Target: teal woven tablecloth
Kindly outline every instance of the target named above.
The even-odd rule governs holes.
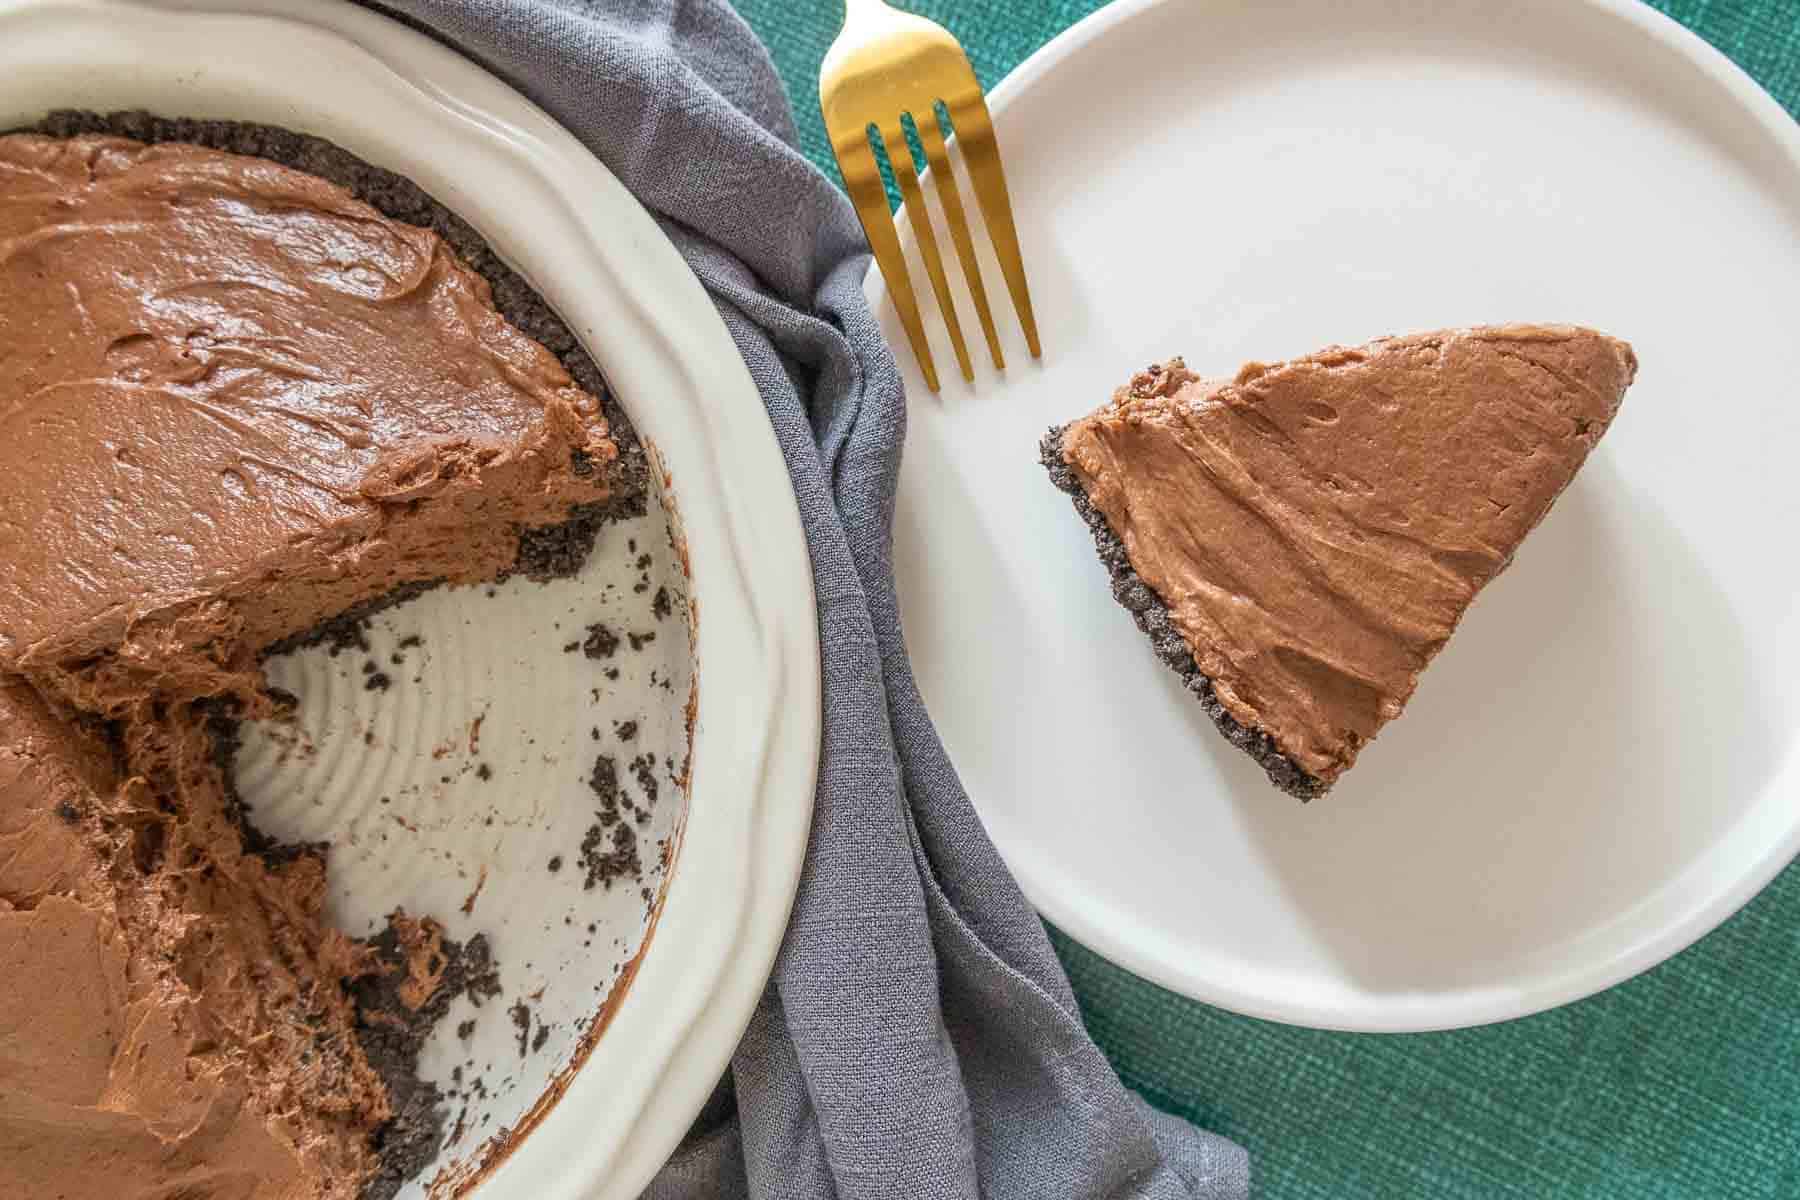
[[[1800,867],[1797,863],[1729,923],[1671,962],[1594,999],[1506,1025],[1443,1034],[1392,1036],[1332,1034],[1255,1021],[1188,1001],[1137,978],[1053,930],[1090,1028],[1126,1080],[1156,1104],[1241,1141],[1254,1156],[1258,1195],[1273,1200],[1564,1197],[1800,1199]],[[1800,3],[1795,0],[1665,0],[1657,5],[1725,51],[1795,115],[1800,115]],[[908,6],[947,25],[963,40],[987,88],[1050,37],[1101,5],[1100,0],[916,0]],[[817,109],[817,68],[842,16],[836,0],[735,0],[771,47],[796,107],[806,153],[836,177]]]

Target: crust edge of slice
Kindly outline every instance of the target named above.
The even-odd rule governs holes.
[[[1202,672],[1189,645],[1173,624],[1165,601],[1133,569],[1125,545],[1091,501],[1062,453],[1066,424],[1053,427],[1040,439],[1040,459],[1055,487],[1069,495],[1077,512],[1091,533],[1100,559],[1110,575],[1112,594],[1150,641],[1157,658],[1182,678],[1184,688],[1195,697],[1225,740],[1256,761],[1276,788],[1304,802],[1323,796],[1332,785],[1313,776],[1280,751],[1269,732],[1240,723],[1215,696],[1211,679]]]

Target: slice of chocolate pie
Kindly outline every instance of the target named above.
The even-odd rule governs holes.
[[[1606,431],[1637,368],[1629,345],[1591,330],[1560,326],[1510,325],[1424,333],[1326,350],[1285,364],[1246,364],[1232,380],[1203,380],[1177,359],[1138,374],[1096,413],[1049,432],[1041,446],[1043,462],[1091,527],[1117,597],[1233,743],[1253,756],[1279,788],[1306,800],[1326,792],[1385,723],[1398,716],[1424,670],[1483,586],[1503,569]]]

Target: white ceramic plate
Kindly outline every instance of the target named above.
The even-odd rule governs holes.
[[[910,426],[899,503],[896,567],[918,682],[980,811],[1032,899],[1055,923],[1126,966],[1192,997],[1262,1017],[1348,1030],[1421,1030],[1514,1018],[1595,992],[1674,954],[1742,905],[1800,849],[1800,581],[1792,459],[1800,439],[1800,131],[1767,95],[1703,42],[1634,0],[1361,0],[1261,4],[1118,2],[1026,62],[992,97],[1047,353],[1034,367],[1010,328],[1011,377],[929,395],[911,370]],[[1035,460],[1042,431],[1098,405],[1139,366],[1179,353],[1204,374],[1407,330],[1510,320],[1587,323],[1633,341],[1643,366],[1614,429],[1506,575],[1484,593],[1409,705],[1328,798],[1304,807],[1271,789],[1251,761],[1225,745],[1113,600],[1084,528]],[[940,371],[954,377],[945,334],[933,325]]]
[[[651,218],[568,133],[506,85],[430,39],[350,4],[239,0],[168,4],[0,1],[0,130],[60,108],[147,108],[162,115],[257,120],[317,134],[416,182],[479,229],[581,336],[660,461],[663,508],[607,532],[586,571],[571,581],[437,592],[381,616],[366,651],[334,658],[316,649],[271,663],[272,679],[303,694],[298,728],[251,731],[238,772],[259,823],[284,836],[332,838],[333,915],[359,933],[396,905],[447,919],[453,937],[488,934],[500,963],[503,1006],[528,1001],[532,1052],[522,1055],[506,1011],[455,1009],[425,1053],[426,1074],[457,1090],[467,1132],[404,1195],[580,1200],[636,1196],[710,1093],[743,1029],[780,943],[808,832],[819,735],[818,649],[808,559],[786,470],[752,382],[711,302]],[[645,878],[587,890],[578,846],[597,804],[584,784],[600,752],[612,755],[629,795],[645,798],[630,759],[653,752],[659,799],[637,830]],[[594,622],[657,639],[602,663],[563,650]],[[680,789],[690,680],[698,679],[689,789]],[[388,693],[366,691],[367,662],[394,678]],[[669,588],[669,616],[651,611],[659,587]],[[453,1029],[469,1015],[480,1018],[467,1043]],[[688,596],[700,616],[688,638]],[[629,743],[616,723],[640,723]],[[654,864],[665,844],[673,867]]]

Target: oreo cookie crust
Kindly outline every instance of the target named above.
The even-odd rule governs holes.
[[[1329,787],[1282,754],[1268,732],[1243,725],[1231,715],[1215,695],[1211,680],[1201,672],[1189,645],[1174,626],[1165,602],[1133,569],[1125,546],[1090,500],[1063,454],[1063,438],[1067,425],[1051,428],[1040,441],[1040,458],[1055,486],[1070,496],[1076,510],[1093,535],[1097,552],[1111,578],[1111,593],[1149,639],[1157,658],[1182,677],[1184,687],[1195,697],[1226,740],[1258,762],[1274,786],[1304,802],[1320,797]]]

